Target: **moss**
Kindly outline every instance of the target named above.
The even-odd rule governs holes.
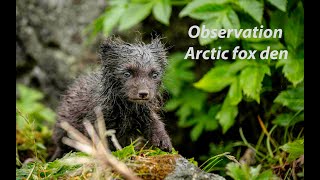
[[[179,155],[173,155],[170,154],[166,155],[159,155],[146,157],[142,156],[137,156],[133,157],[133,161],[135,162],[135,165],[131,168],[137,175],[138,176],[143,179],[154,180],[159,180],[163,179],[170,173],[174,170],[177,158],[182,157]]]

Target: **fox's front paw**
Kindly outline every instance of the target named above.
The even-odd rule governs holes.
[[[151,141],[152,145],[153,145],[160,148],[160,149],[164,151],[171,152],[172,150],[172,144],[170,139],[168,135],[160,135],[160,136],[155,134],[155,135],[152,136]]]

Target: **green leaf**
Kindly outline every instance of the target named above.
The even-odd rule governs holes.
[[[192,114],[193,112],[200,111],[202,110],[205,100],[206,102],[207,95],[206,93],[197,89],[191,87],[187,87],[180,96],[174,98],[177,99],[181,103],[179,108],[176,113],[178,115],[179,119],[179,125],[183,125],[185,122],[188,116]]]
[[[234,74],[238,73],[238,72],[246,67],[255,65],[255,64],[249,61],[245,60],[235,60],[235,62],[233,62],[230,66],[228,70],[230,73]]]
[[[285,25],[284,30],[284,37],[286,44],[292,47],[292,49],[296,50],[304,41],[304,10],[301,3],[299,3],[299,4],[295,10],[291,13],[287,22]]]
[[[163,81],[165,88],[174,96],[179,96],[180,93],[186,83],[190,83],[194,81],[195,77],[194,73],[191,69],[194,65],[194,61],[186,60],[184,58],[185,54],[181,53],[175,53],[171,55],[170,56],[168,62],[169,62],[167,67],[166,69],[166,73],[164,74]]]
[[[277,11],[272,11],[270,14],[270,29],[283,29],[284,31],[284,27],[287,23],[288,17],[288,13],[283,12],[279,10],[275,10]]]
[[[229,85],[234,81],[235,77],[233,73],[231,73],[228,71],[230,66],[228,65],[224,65],[222,66],[218,66],[213,68],[201,78],[198,82],[194,83],[194,86],[197,88],[204,90],[208,92],[218,92],[220,91]]]
[[[226,164],[227,173],[225,173],[234,179],[237,180],[246,180],[250,179],[249,170],[249,169],[246,165],[242,165],[245,167],[243,168],[242,169],[240,165],[233,162]]]
[[[229,90],[228,95],[227,95],[230,100],[230,104],[235,106],[239,104],[237,103],[240,103],[242,99],[242,93],[240,85],[239,80],[237,77],[231,85]]]
[[[283,113],[285,114],[281,114],[276,117],[272,122],[274,124],[284,127],[288,127],[293,125],[304,120],[304,113],[299,114],[301,115],[296,115],[292,113]]]
[[[43,99],[43,97],[44,97],[42,93],[38,91],[28,87],[21,84],[18,84],[17,87],[19,93],[19,97],[21,100],[22,98],[24,102],[28,104],[28,103],[32,103],[39,100]]]
[[[300,156],[304,154],[304,139],[299,139],[297,140],[296,140],[292,142],[287,143],[282,146],[280,146],[280,150],[281,149],[289,153],[288,160],[290,162],[300,157]]]
[[[230,101],[228,97],[224,100],[224,102],[220,111],[218,112],[216,117],[219,121],[219,122],[222,127],[223,133],[226,133],[229,128],[234,124],[236,116],[237,116],[238,112],[238,107],[230,104]]]
[[[262,20],[263,10],[264,6],[263,3],[260,2],[255,0],[239,0],[238,3],[239,7],[243,9],[243,11],[247,13],[255,20],[259,23],[261,24]]]
[[[254,179],[258,176],[261,169],[261,164],[260,164],[256,167],[250,167],[249,170],[250,175],[252,179]]]
[[[206,20],[201,23],[200,28],[200,30],[201,34],[204,29],[205,26],[205,29],[209,30],[208,36],[206,37],[200,35],[199,38],[199,44],[203,46],[208,44],[212,42],[216,39],[218,39],[218,37],[213,38],[209,37],[211,36],[210,31],[212,29],[222,29],[221,18],[213,18]]]
[[[293,56],[292,53],[294,52],[289,51],[288,55],[288,59],[279,60],[276,65],[276,67],[283,66],[282,72],[283,72],[285,77],[295,86],[300,83],[304,80],[304,59],[303,57]]]
[[[188,106],[183,105],[176,111],[176,115],[180,118],[179,119],[178,125],[181,127],[186,127],[186,124],[188,124],[187,122],[187,118],[192,114],[193,110],[192,108]]]
[[[268,0],[270,3],[276,7],[284,12],[286,12],[287,0]]]
[[[171,14],[172,9],[171,8],[171,0],[158,0],[153,7],[153,14],[156,19],[160,22],[166,25],[169,25],[169,21]]]
[[[196,125],[192,130],[190,134],[191,138],[192,141],[196,141],[199,137],[204,129],[204,125],[202,121],[200,121],[200,122],[196,124]]]
[[[53,122],[51,123],[55,122],[56,117],[56,113],[52,110],[48,108],[45,108],[45,107],[40,111],[38,113],[39,119],[46,120],[49,122]]]
[[[241,71],[240,78],[240,85],[244,93],[244,94],[260,103],[260,94],[262,87],[262,82],[265,74],[270,74],[270,68],[267,66],[265,65],[261,66],[252,67],[248,67]]]
[[[213,19],[217,19],[222,15],[221,12],[222,11],[217,11],[201,12],[201,11],[199,12],[195,11],[197,12],[192,12],[189,14],[189,18],[190,17],[197,20],[204,20]]]
[[[147,17],[151,12],[153,5],[153,3],[142,4],[138,3],[132,3],[128,5],[128,7],[122,16],[120,20],[119,30],[122,31],[126,30],[137,24]]]
[[[275,176],[270,168],[269,170],[267,170],[258,175],[259,176],[255,179],[258,180],[267,180],[278,179],[276,176],[276,174]]]
[[[225,13],[224,17],[223,17],[221,22],[223,27],[226,29],[239,29],[240,27],[240,22],[238,16],[235,12],[235,11],[230,8],[225,12]]]
[[[107,36],[111,33],[112,29],[117,25],[120,19],[120,18],[124,12],[125,11],[125,7],[123,6],[118,6],[116,7],[112,7],[112,8],[107,10],[104,15],[103,18],[103,33]]]
[[[240,165],[233,162],[229,163],[228,163],[226,167],[227,171],[227,175],[228,175],[234,179],[237,180],[263,180],[278,179],[277,176],[276,176],[273,174],[271,169],[265,171],[261,173],[260,172],[261,168],[261,164],[260,164],[256,167],[249,167],[248,165],[244,164],[242,164]]]
[[[291,109],[297,111],[304,110],[304,87],[302,86],[295,88],[284,91],[283,91],[275,98],[274,102],[277,103],[278,103]]]
[[[254,42],[246,43],[249,47],[256,50],[261,51],[265,50],[268,47],[266,46],[270,46],[270,51],[274,50],[278,50],[285,49],[285,47],[281,42],[277,41],[263,41],[261,42]]]
[[[205,130],[208,131],[212,131],[217,129],[218,127],[218,119],[217,121],[216,116],[220,109],[220,105],[214,105],[210,107],[209,111],[207,116],[208,116],[206,120],[205,121]]]
[[[226,3],[230,1],[228,0],[196,0],[191,2],[187,4],[187,6],[183,8],[179,15],[179,17],[183,17],[188,15],[192,12],[194,11],[203,12],[210,12],[219,10],[225,6],[221,6],[221,5]]]
[[[165,105],[164,109],[168,111],[172,111],[176,109],[181,103],[179,99],[173,98],[172,98],[168,100]]]

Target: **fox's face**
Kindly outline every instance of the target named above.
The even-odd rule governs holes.
[[[130,44],[119,41],[107,40],[101,47],[101,56],[104,67],[105,75],[107,75],[114,79],[119,88],[118,87],[119,92],[130,101],[141,104],[149,101],[155,98],[161,84],[162,75],[167,62],[166,57],[165,50],[159,39],[155,39],[149,44]]]

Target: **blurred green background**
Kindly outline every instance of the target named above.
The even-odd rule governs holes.
[[[78,0],[61,1],[57,0],[42,1],[38,0],[17,1],[16,10],[16,77],[17,89],[16,94],[17,120],[17,166],[29,158],[36,157],[44,161],[52,153],[51,130],[56,117],[55,112],[61,94],[78,75],[91,70],[100,63],[97,53],[99,43],[107,36],[114,35],[130,42],[140,38],[145,42],[149,42],[156,34],[162,37],[168,48],[169,63],[166,74],[163,80],[165,88],[164,96],[166,101],[163,116],[175,149],[182,155],[189,158],[193,157],[200,164],[212,157],[228,151],[238,160],[244,162],[248,166],[238,166],[231,164],[229,158],[223,158],[214,164],[210,170],[234,179],[248,179],[271,178],[272,174],[285,179],[304,178],[304,0],[128,0],[115,0],[111,1],[97,0],[92,1]],[[237,45],[246,50],[256,50],[260,52],[270,46],[272,50],[288,49],[289,55],[287,60],[270,59],[266,60],[257,59],[253,60],[185,60],[184,56],[190,46],[203,50],[220,47],[231,50]],[[205,25],[210,29],[251,29],[262,25],[266,28],[283,30],[283,37],[279,39],[254,38],[242,39],[214,39],[206,38],[192,39],[187,36],[188,28],[193,25]]]

